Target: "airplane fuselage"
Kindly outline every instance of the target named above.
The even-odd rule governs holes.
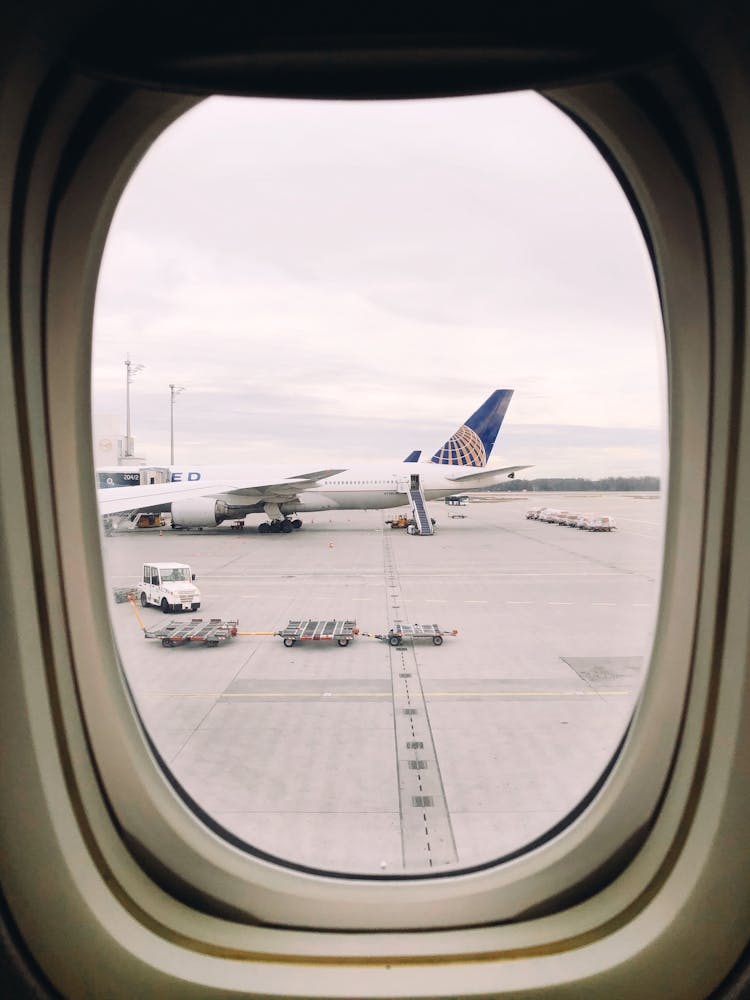
[[[463,492],[485,488],[507,476],[507,470],[493,477],[492,470],[474,470],[466,466],[442,466],[431,463],[389,463],[356,466],[324,479],[308,489],[301,489],[295,498],[278,504],[282,514],[336,510],[355,510],[388,509],[409,504],[409,490],[414,485],[421,488],[427,500],[441,499],[454,493],[459,489]],[[236,493],[224,492],[230,481],[233,485],[240,481],[258,481],[258,469],[236,469],[229,470],[207,467],[170,469],[170,481],[200,485],[208,493],[225,502],[229,508],[244,508],[248,513],[264,511],[266,502],[259,500],[252,504],[243,503]],[[459,477],[475,471],[485,473],[481,483],[475,485],[459,481]],[[263,470],[265,477],[279,482],[282,478],[294,479],[286,470]]]

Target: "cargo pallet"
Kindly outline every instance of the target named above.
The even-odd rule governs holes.
[[[285,647],[291,647],[298,641],[336,641],[339,646],[346,647],[359,632],[354,620],[297,620],[289,622],[287,626],[274,634],[282,637]]]
[[[436,624],[411,624],[395,621],[389,631],[383,635],[376,635],[375,637],[389,642],[391,646],[399,646],[404,639],[416,640],[421,639],[431,639],[432,643],[437,646],[442,645],[444,636],[454,636],[458,634],[458,629],[444,630]]]
[[[160,627],[143,631],[146,639],[160,639],[162,646],[169,648],[182,643],[203,643],[209,647],[214,647],[236,635],[238,631],[238,620],[223,621],[219,619],[211,619],[207,621],[200,619],[192,619],[189,623],[178,621],[172,621]]]

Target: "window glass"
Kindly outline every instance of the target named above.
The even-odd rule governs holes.
[[[370,103],[210,99],[171,126],[144,157],[120,201],[104,253],[95,310],[93,384],[94,468],[141,470],[140,485],[100,492],[103,549],[113,622],[126,680],[165,767],[218,828],[247,845],[293,863],[329,871],[384,876],[459,869],[490,862],[536,843],[578,807],[610,763],[633,711],[648,663],[659,591],[665,457],[664,344],[653,274],[639,225],[609,168],[576,125],[536,94]]]

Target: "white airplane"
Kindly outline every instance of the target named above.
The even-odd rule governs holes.
[[[414,461],[419,452],[412,452],[406,461],[379,463],[347,468],[333,468],[289,474],[278,469],[201,467],[170,468],[170,482],[137,487],[110,488],[97,491],[101,515],[128,515],[143,511],[171,513],[173,529],[214,527],[226,520],[241,520],[249,513],[265,513],[270,520],[259,524],[259,532],[290,532],[303,526],[297,514],[307,512],[386,509],[411,503],[426,534],[431,532],[423,501],[443,498],[455,493],[482,490],[528,466],[488,467],[487,463],[514,390],[495,390],[476,412],[438,450],[429,462]]]

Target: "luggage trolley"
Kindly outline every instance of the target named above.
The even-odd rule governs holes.
[[[443,630],[436,624],[409,624],[398,621],[394,621],[393,625],[386,635],[376,636],[388,641],[390,645],[397,646],[405,639],[430,639],[435,646],[443,645],[443,636],[454,636],[458,634],[458,629]]]
[[[154,629],[144,630],[144,635],[147,639],[152,638],[161,639],[161,645],[168,648],[184,643],[202,642],[208,647],[214,647],[236,635],[238,631],[238,620],[231,620],[211,619],[206,622],[202,619],[193,619],[188,623],[177,621],[172,621],[165,625]]]
[[[297,620],[289,622],[287,626],[274,634],[282,637],[285,647],[291,647],[298,641],[336,641],[339,646],[346,647],[359,632],[355,620]]]

